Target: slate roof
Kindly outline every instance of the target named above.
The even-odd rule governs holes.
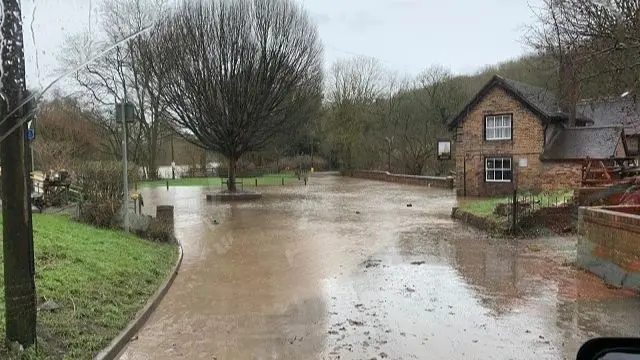
[[[619,97],[613,98],[585,101],[578,104],[577,109],[584,116],[594,121],[596,126],[620,126],[624,127],[626,136],[640,135],[640,100],[636,99],[632,96],[623,98]]]
[[[567,116],[561,112],[556,94],[544,88],[534,86],[509,79],[504,78],[496,74],[474,97],[457,115],[450,120],[448,124],[450,128],[457,126],[482,99],[488,92],[496,86],[500,87],[520,101],[544,121],[548,122],[565,119]]]
[[[546,147],[542,155],[542,160],[569,160],[584,159],[588,157],[594,159],[608,159],[615,156],[616,148],[620,141],[623,141],[623,128],[620,126],[589,126],[585,127],[564,128]]]

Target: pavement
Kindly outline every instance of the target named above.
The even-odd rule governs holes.
[[[176,281],[152,317],[121,355],[121,360],[174,359],[573,359],[581,343],[595,336],[640,336],[640,322],[636,321],[640,311],[640,299],[634,293],[608,288],[598,278],[570,266],[575,258],[575,237],[517,240],[495,239],[450,219],[449,214],[456,201],[453,191],[346,178],[333,175],[314,175],[307,186],[263,187],[263,200],[229,204],[205,202],[205,188],[144,189],[145,211],[153,215],[156,205],[171,204],[175,206],[176,234],[184,246],[183,264]]]

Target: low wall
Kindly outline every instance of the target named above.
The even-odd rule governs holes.
[[[350,176],[358,178],[391,182],[404,184],[424,186],[430,186],[442,188],[453,189],[454,187],[454,177],[414,176],[416,175],[393,174],[383,171],[368,171],[360,170],[358,171],[353,171],[345,173]]]
[[[640,206],[624,206],[586,207],[580,208],[578,221],[579,235],[577,261],[578,266],[599,276],[611,285],[634,290],[640,292]]]
[[[507,232],[507,225],[501,224],[486,217],[483,217],[463,210],[457,207],[453,207],[451,217],[456,220],[460,221],[466,224],[495,235],[499,235],[503,234]]]

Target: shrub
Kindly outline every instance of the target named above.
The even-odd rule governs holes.
[[[176,241],[175,239],[173,227],[165,222],[153,218],[150,222],[147,230],[143,233],[138,235],[149,240],[158,242],[163,243],[172,243]]]
[[[118,226],[120,221],[119,217],[122,207],[124,190],[122,180],[122,164],[118,162],[86,162],[77,167],[76,183],[82,196],[79,206],[78,219],[80,221],[98,227],[114,227]],[[137,167],[132,163],[129,168],[129,183],[132,185],[136,178]]]

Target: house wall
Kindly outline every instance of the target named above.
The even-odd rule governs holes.
[[[540,190],[545,191],[550,191],[562,189],[572,189],[579,188],[582,184],[582,161],[561,161],[551,162],[547,161],[542,163],[542,169],[539,180],[541,184]]]
[[[573,163],[552,163],[548,165],[540,160],[545,140],[545,127],[537,116],[524,105],[499,87],[494,87],[478,105],[473,108],[457,130],[456,147],[456,185],[458,195],[475,196],[494,196],[508,194],[514,190],[514,183],[493,183],[485,181],[485,157],[499,156],[512,157],[514,174],[519,190],[536,192],[547,189],[562,188],[568,185],[579,184],[581,177],[580,166]],[[484,141],[484,119],[486,115],[501,114],[512,114],[513,129],[511,141]],[[522,159],[526,159],[526,166],[518,166]],[[543,177],[552,178],[543,180]]]

